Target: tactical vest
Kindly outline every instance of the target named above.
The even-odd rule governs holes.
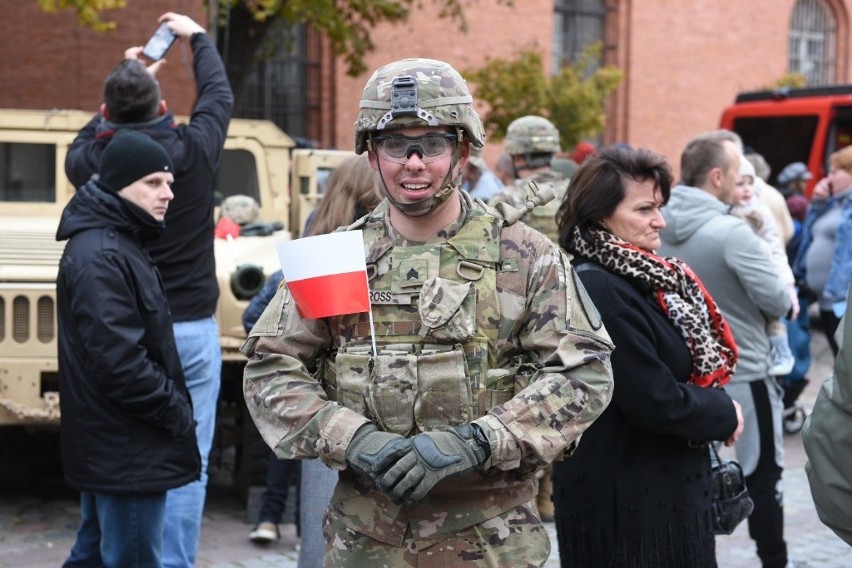
[[[324,386],[330,398],[376,422],[385,430],[408,436],[442,426],[466,423],[484,415],[489,409],[510,399],[518,388],[525,386],[531,373],[519,372],[519,365],[498,369],[496,348],[500,308],[497,290],[499,272],[517,270],[517,263],[500,263],[500,233],[505,220],[475,206],[467,209],[463,223],[456,235],[440,243],[415,246],[395,246],[387,233],[383,216],[372,216],[351,227],[361,229],[368,254],[367,263],[377,354],[373,357],[369,314],[355,314],[338,319],[340,344],[324,369]]]

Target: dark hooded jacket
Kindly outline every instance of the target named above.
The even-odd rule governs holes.
[[[196,101],[189,124],[176,124],[171,111],[148,123],[113,123],[98,114],[81,130],[69,149],[65,164],[66,175],[76,188],[84,185],[99,168],[101,155],[114,134],[123,127],[145,133],[165,148],[175,165],[174,197],[166,216],[167,228],[161,237],[149,247],[164,280],[173,321],[179,322],[200,320],[213,315],[217,306],[219,291],[215,269],[214,246],[214,179],[220,163],[233,105],[233,96],[222,61],[213,42],[205,33],[195,33],[190,39],[197,88]]]
[[[57,240],[69,239],[60,262],[56,288],[59,331],[59,365],[62,460],[66,481],[77,490],[110,493],[146,493],[166,491],[199,478],[200,464],[191,405],[175,343],[165,291],[157,269],[144,246],[144,240],[157,236],[163,224],[92,180],[80,189],[64,209],[57,233]]]

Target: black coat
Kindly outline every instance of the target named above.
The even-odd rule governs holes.
[[[200,478],[200,457],[197,447],[192,408],[174,338],[171,319],[161,279],[140,238],[140,227],[121,198],[91,182],[80,188],[63,212],[56,240],[69,239],[60,262],[57,284],[57,296],[62,462],[67,483],[78,490],[111,493],[145,493],[166,491]]]
[[[603,269],[580,270],[580,278],[599,311],[615,346],[612,358],[614,387],[612,403],[586,431],[574,455],[554,464],[554,498],[561,565],[572,568],[641,567],[707,567],[716,565],[714,539],[711,522],[711,476],[706,441],[728,439],[738,423],[730,397],[720,389],[702,388],[687,384],[693,362],[684,340],[656,303],[649,290]]]
[[[214,180],[221,158],[233,104],[233,96],[222,61],[212,40],[202,32],[192,35],[193,62],[197,87],[197,101],[188,125],[176,125],[170,112],[149,124],[115,124],[97,115],[81,130],[69,149],[65,164],[66,175],[76,188],[82,186],[98,171],[102,152],[117,130],[121,128],[132,128],[145,133],[163,146],[169,154],[175,166],[174,198],[166,216],[166,229],[158,240],[150,244],[149,249],[163,277],[174,322],[199,320],[213,315],[217,306],[219,291],[215,270],[214,245]]]

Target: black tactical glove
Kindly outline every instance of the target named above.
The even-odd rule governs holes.
[[[345,453],[345,458],[347,465],[359,474],[375,483],[385,470],[396,463],[399,457],[407,453],[413,441],[398,434],[379,431],[375,424],[371,422],[365,424],[358,429],[352,439]]]
[[[397,461],[385,474],[377,479],[376,486],[391,497],[397,504],[403,502],[410,507],[422,501],[436,484],[446,478],[463,474],[475,470],[483,470],[483,465],[490,457],[490,447],[486,435],[477,423],[454,426],[419,434],[412,439],[412,446],[408,453]]]

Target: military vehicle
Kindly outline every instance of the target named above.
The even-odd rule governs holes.
[[[68,110],[50,111],[0,109],[0,426],[18,425],[55,427],[60,421],[58,389],[55,281],[64,243],[54,240],[62,208],[75,191],[63,172],[66,153],[77,132],[93,115],[89,112]],[[239,447],[244,441],[258,439],[249,418],[244,414],[241,384],[244,357],[238,350],[245,337],[241,318],[251,296],[261,288],[267,276],[279,268],[275,243],[296,237],[307,216],[321,198],[328,174],[352,152],[296,149],[294,140],[269,121],[232,119],[215,190],[222,199],[235,195],[249,195],[259,203],[259,214],[251,236],[216,239],[215,248],[220,294],[217,316],[220,327],[223,364],[218,445]],[[244,487],[250,482],[248,468],[240,466],[240,451],[236,452],[238,484]]]

